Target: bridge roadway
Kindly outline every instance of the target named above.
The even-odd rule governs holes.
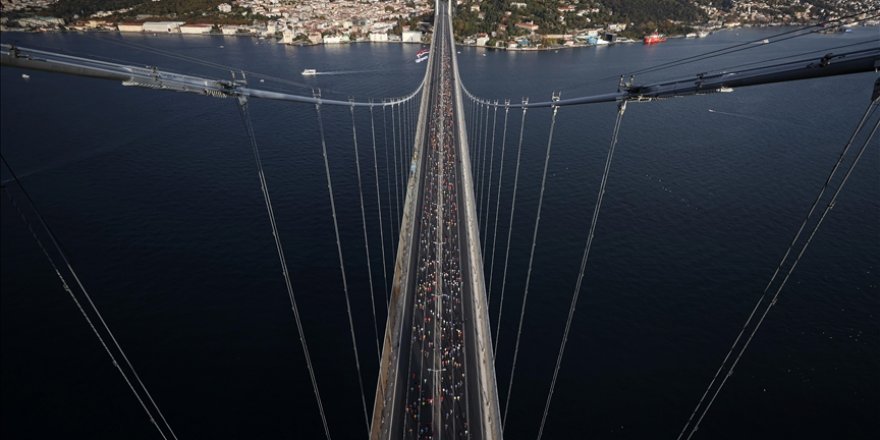
[[[426,88],[420,115],[421,133],[417,134],[406,205],[410,230],[402,230],[391,306],[371,431],[371,438],[391,439],[496,438],[497,423],[485,423],[486,412],[497,422],[497,397],[489,343],[480,344],[478,326],[487,328],[485,308],[475,306],[484,296],[481,261],[471,264],[472,255],[479,255],[478,241],[474,236],[474,215],[470,176],[466,176],[466,136],[461,128],[461,94],[457,87],[454,48],[446,4],[439,4],[428,67]]]

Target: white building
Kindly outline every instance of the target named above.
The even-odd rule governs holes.
[[[282,36],[281,43],[284,44],[292,44],[294,40],[295,36],[293,30],[287,29],[285,28],[282,32]]]
[[[121,32],[143,32],[143,24],[139,23],[119,23],[116,28]]]
[[[185,24],[180,26],[180,30],[181,34],[209,34],[213,27],[211,24]]]
[[[180,26],[186,23],[185,22],[169,21],[162,21],[158,22],[143,22],[143,31],[147,32],[160,33],[175,33],[180,32]]]
[[[322,39],[324,44],[334,44],[345,43],[349,42],[349,36],[345,35],[334,35],[332,36],[326,36]]]
[[[247,30],[247,28],[242,26],[236,25],[225,25],[221,27],[222,33],[224,35],[234,35],[238,34],[240,30],[243,32]]]
[[[372,42],[389,42],[388,33],[371,32],[369,35],[369,40]]]
[[[401,37],[401,41],[405,43],[420,43],[422,39],[422,31],[404,31]]]

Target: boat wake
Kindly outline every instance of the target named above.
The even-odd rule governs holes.
[[[379,70],[345,70],[343,71],[323,71],[315,72],[314,75],[347,75],[367,73],[372,73],[379,72]]]
[[[761,121],[764,119],[750,115],[738,113],[734,113],[714,110],[714,109],[707,110],[711,113],[722,115],[737,117],[743,118],[755,121]]]
[[[710,113],[727,116],[743,118],[746,119],[759,122],[770,122],[790,124],[803,127],[809,127],[809,124],[803,122],[790,120],[781,118],[776,118],[765,116],[720,111],[712,109],[707,109]]]

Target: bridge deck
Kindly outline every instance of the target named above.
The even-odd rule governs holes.
[[[446,5],[438,9],[425,95],[419,122],[423,130],[415,149],[415,167],[410,183],[407,214],[412,233],[401,237],[402,243],[395,279],[396,289],[392,298],[391,314],[395,314],[386,329],[386,344],[372,427],[372,438],[438,439],[443,438],[497,438],[493,427],[484,423],[486,413],[497,414],[497,397],[488,342],[480,344],[479,337],[487,332],[474,330],[487,327],[484,307],[475,306],[485,297],[482,276],[482,265],[472,247],[476,243],[473,201],[467,163],[467,140],[461,126],[463,120]]]

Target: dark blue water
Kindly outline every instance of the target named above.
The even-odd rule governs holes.
[[[80,275],[180,438],[317,438],[322,433],[264,210],[251,152],[234,101],[124,88],[115,83],[34,72],[26,83],[17,69],[2,69],[1,146],[62,241]],[[759,295],[865,106],[876,74],[860,75],[742,89],[737,92],[628,106],[584,286],[545,434],[550,438],[671,438],[679,431]],[[758,336],[701,427],[700,438],[874,438],[880,430],[880,147],[873,143]],[[154,438],[158,437],[73,305],[7,199],[2,200],[1,430],[8,438]],[[252,111],[282,237],[334,438],[357,438],[365,434],[313,106],[254,101]],[[576,275],[615,112],[613,105],[560,109],[506,438],[535,437]],[[288,79],[259,85],[309,94],[313,86],[338,99],[405,95],[417,85],[426,65],[412,63],[417,46],[381,45],[293,48],[236,38],[126,36],[123,40]],[[772,34],[754,30],[719,33],[703,40],[535,53],[511,53],[464,49],[458,58],[467,87],[482,97],[547,99],[557,89],[565,97],[614,91],[619,73]],[[372,401],[377,370],[348,109],[324,109],[328,146],[368,402]],[[549,111],[529,111],[497,365],[500,395],[506,392],[550,118]],[[226,78],[227,72],[119,44],[120,36],[3,34],[3,41]],[[713,60],[714,68],[877,38],[876,27],[848,34],[806,37]],[[512,149],[506,151],[498,253],[503,250],[512,181]],[[373,189],[366,184],[374,278],[382,285]],[[373,180],[368,114],[357,114],[365,183]],[[707,70],[706,63],[653,74],[646,81]],[[491,312],[496,325],[501,260],[497,261]],[[520,113],[511,111],[508,149],[516,135]],[[302,78],[303,68],[349,73]],[[375,114],[381,156],[384,130]]]

